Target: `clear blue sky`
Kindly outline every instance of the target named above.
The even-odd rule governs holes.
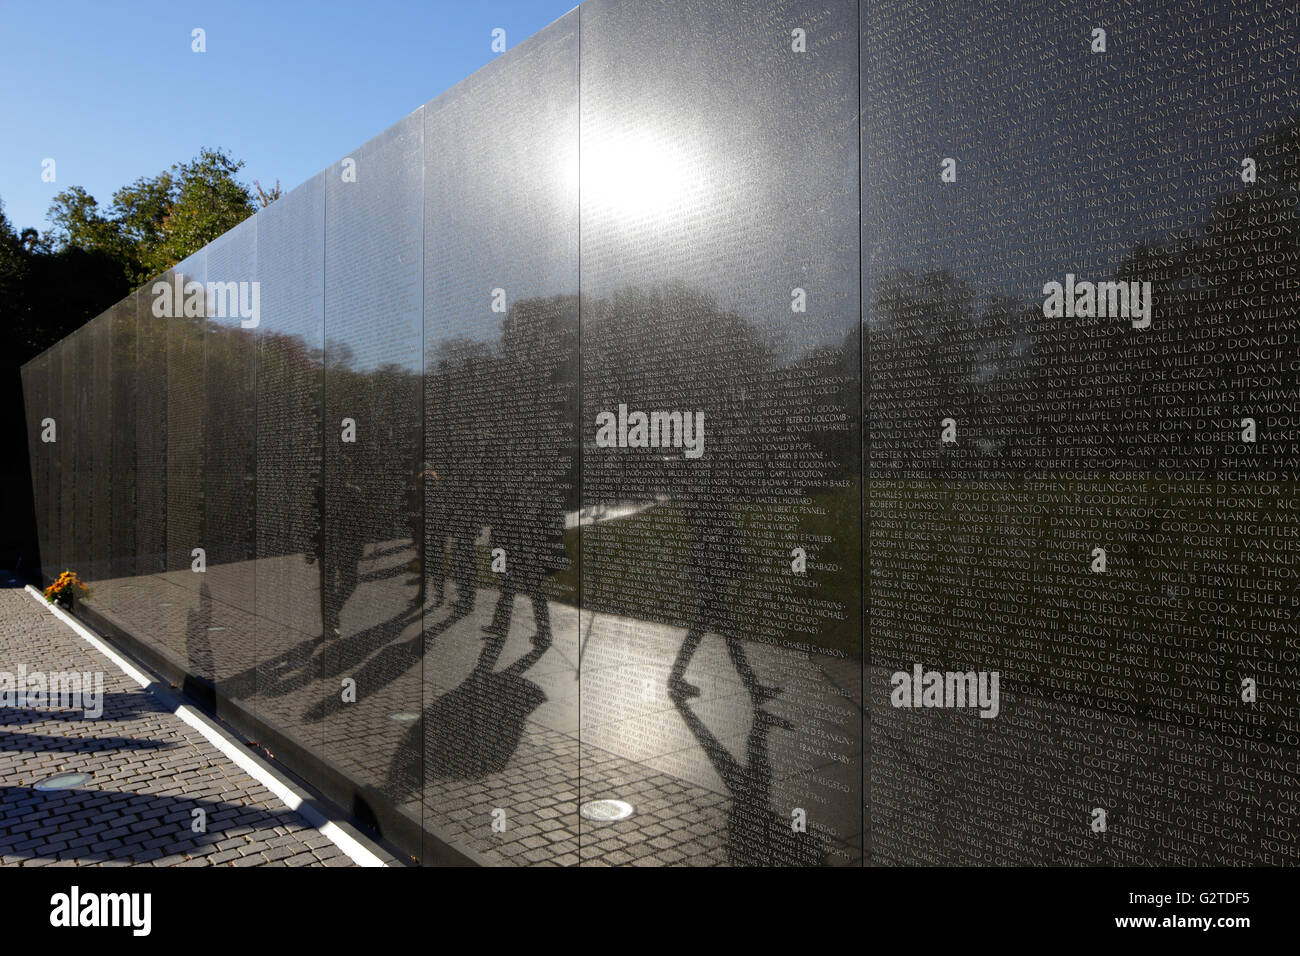
[[[247,163],[240,176],[291,189],[493,59],[492,30],[504,28],[508,49],[575,7],[578,0],[329,0],[290,2],[243,0],[88,0],[60,3],[31,0],[0,0],[0,200],[13,227],[47,228],[46,212],[56,191],[81,184],[106,207],[116,188],[195,156],[203,145],[221,147]],[[191,51],[191,30],[205,29],[207,53]],[[41,181],[42,160],[56,160],[56,183]]]

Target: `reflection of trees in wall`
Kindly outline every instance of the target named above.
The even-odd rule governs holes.
[[[1300,121],[1291,121],[1248,150],[1261,159],[1259,181],[1230,191],[1211,203],[1200,228],[1136,247],[1117,271],[1117,281],[1151,281],[1155,306],[1153,326],[1137,333],[1122,319],[1087,317],[1043,319],[1040,301],[1026,303],[998,296],[978,310],[971,285],[946,270],[879,276],[868,313],[869,343],[864,383],[869,422],[866,432],[878,468],[907,466],[940,471],[957,461],[987,469],[1024,472],[1042,467],[1053,444],[1071,446],[1098,430],[1098,416],[1112,426],[1104,446],[1111,461],[1146,470],[1177,465],[1212,472],[1229,464],[1232,435],[1257,399],[1254,381],[1237,373],[1237,363],[1209,359],[1277,351],[1270,341],[1288,322],[1294,328],[1300,265],[1294,254],[1300,227]],[[962,410],[962,432],[973,443],[966,459],[943,453],[936,440],[938,421],[956,409]],[[1134,395],[1117,395],[1113,374],[1145,363],[1156,366]],[[1294,407],[1300,392],[1300,377],[1290,373],[1269,388],[1276,400]],[[1285,441],[1261,428],[1258,455],[1284,454]],[[1067,349],[1056,343],[1066,322],[1075,332]]]
[[[960,622],[971,607],[983,614],[978,637],[983,660],[1034,633],[1038,652],[1051,655],[1054,630],[1082,626],[1096,581],[1085,570],[1092,547],[1104,544],[1111,556],[1110,576],[1102,592],[1116,618],[1168,632],[1228,673],[1249,672],[1249,642],[1224,641],[1213,651],[1204,642],[1207,627],[1226,634],[1256,618],[1239,585],[1249,580],[1280,582],[1244,528],[1291,526],[1296,465],[1294,427],[1273,427],[1260,405],[1300,409],[1300,376],[1289,370],[1300,325],[1300,263],[1295,254],[1300,215],[1300,123],[1291,122],[1249,150],[1262,159],[1260,182],[1233,189],[1209,203],[1201,227],[1133,248],[1114,278],[1153,283],[1152,327],[1136,331],[1125,318],[1044,318],[1041,303],[996,298],[978,310],[970,286],[947,271],[890,274],[879,279],[870,305],[864,387],[868,409],[867,548],[879,569],[904,568],[867,580],[867,607],[904,604],[913,615],[908,626],[877,619],[868,642],[876,662],[905,667],[923,643],[933,659],[963,665],[972,655]],[[1121,630],[1089,632],[1099,659],[1127,674],[1118,684],[1142,705],[1154,699],[1146,683],[1180,687],[1185,700],[1219,702],[1226,722],[1236,720],[1229,698],[1209,693]],[[1177,614],[1158,620],[1153,609],[1184,606],[1171,584],[1212,581],[1224,611],[1208,623]],[[1016,503],[999,510],[958,493],[1005,478],[1036,510]],[[1046,666],[1009,658],[1002,663],[1003,681],[1040,682]],[[937,422],[947,414],[960,417],[962,447],[940,448]],[[1260,420],[1257,444],[1242,445],[1239,422],[1247,416]],[[913,536],[900,543],[886,529],[906,521]],[[1090,537],[1072,536],[1081,517],[1094,521]],[[1027,584],[1010,582],[1002,568],[1028,572]],[[1078,687],[1081,699],[1100,704],[1095,688]],[[1213,546],[1189,533],[1193,524],[1208,530]],[[1254,480],[1272,469],[1282,482]],[[1079,332],[1062,348],[1065,325]]]
[[[861,640],[847,610],[857,595],[856,394],[846,420],[817,419],[820,412],[857,388],[857,339],[849,333],[839,347],[816,346],[786,363],[766,344],[759,321],[719,307],[713,297],[682,286],[628,290],[583,305],[583,488],[587,504],[658,503],[639,516],[593,524],[582,535],[583,604],[593,609],[747,638],[794,639],[855,652]],[[679,411],[704,415],[704,452],[690,459],[678,448],[596,448],[590,432],[598,412],[616,412],[620,404],[639,411]],[[791,573],[792,547],[805,544],[810,563],[825,562],[826,572],[814,582]],[[814,611],[813,597],[826,603]]]
[[[256,361],[257,392],[256,483],[259,500],[266,496],[275,500],[275,508],[258,508],[256,546],[259,557],[315,553],[319,531],[318,488],[321,451],[321,399],[323,356],[320,347],[309,347],[300,336],[262,330],[258,339]]]

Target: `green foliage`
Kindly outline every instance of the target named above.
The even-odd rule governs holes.
[[[170,172],[163,172],[152,178],[141,178],[131,185],[120,188],[113,195],[112,216],[125,246],[128,277],[132,285],[140,285],[153,275],[166,269],[151,270],[145,263],[150,251],[160,246],[163,238],[163,224],[174,199],[175,183]]]
[[[85,250],[116,250],[119,246],[119,233],[116,223],[103,215],[96,199],[81,186],[73,186],[56,194],[48,214],[54,226],[46,235],[46,242],[52,247],[58,249],[73,247]]]
[[[146,274],[140,281],[164,271],[240,223],[255,211],[252,195],[248,187],[237,181],[235,177],[244,164],[233,160],[221,151],[204,149],[194,161],[173,166],[171,202],[162,220],[160,237],[156,244],[147,247],[143,260]]]
[[[54,227],[44,236],[44,244],[55,254],[71,249],[104,254],[118,261],[129,286],[137,287],[181,261],[255,212],[252,191],[236,178],[243,165],[220,150],[205,148],[191,162],[179,163],[153,177],[142,178],[114,192],[111,206],[105,211],[83,187],[75,186],[57,193],[48,213]]]

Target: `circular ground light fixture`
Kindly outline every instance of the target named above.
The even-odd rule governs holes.
[[[419,712],[405,711],[401,711],[388,714],[388,719],[400,723],[409,723],[418,720],[421,716]]]
[[[625,801],[613,799],[599,799],[584,803],[580,809],[580,815],[586,819],[599,822],[615,822],[629,818],[634,812],[633,806]]]
[[[77,788],[90,780],[90,774],[82,773],[62,773],[40,780],[34,785],[34,789],[43,791],[73,789]]]

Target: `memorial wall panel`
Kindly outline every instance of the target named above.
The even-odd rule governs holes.
[[[167,486],[166,569],[164,599],[158,602],[162,638],[173,658],[185,664],[191,676],[209,686],[214,676],[211,657],[201,641],[191,641],[191,629],[202,613],[205,558],[197,552],[203,548],[206,535],[205,490],[205,456],[204,359],[207,343],[205,294],[207,246],[181,262],[173,269],[176,293],[163,318],[167,368],[166,397],[167,434],[166,451]]]
[[[46,459],[48,463],[48,481],[46,497],[46,513],[49,517],[50,524],[45,534],[45,548],[42,552],[43,576],[47,584],[55,579],[63,569],[62,514],[62,446],[56,439],[46,451]],[[48,416],[55,420],[57,437],[58,423],[64,420],[62,383],[63,375],[63,352],[66,342],[60,341],[46,351],[48,392],[47,396]]]
[[[287,738],[302,771],[351,779],[359,822],[419,821],[426,838],[403,849],[434,863],[457,851],[485,863],[740,865],[973,864],[1294,864],[1300,856],[1293,796],[1300,788],[1300,359],[1300,87],[1300,10],[1292,4],[1179,0],[871,3],[844,0],[590,0],[28,362],[22,373],[43,578],[73,568],[95,589],[88,606],[189,673]]]
[[[51,468],[51,444],[41,436],[49,434],[46,420],[53,415],[50,399],[49,372],[51,350],[47,349],[22,367],[21,372],[29,464],[32,483],[38,555],[25,556],[23,570],[28,572],[33,564],[43,577],[47,577],[52,556],[48,537],[51,526],[49,485]]]
[[[80,567],[87,557],[84,542],[78,538],[78,530],[84,526],[85,502],[90,486],[80,484],[82,449],[86,442],[87,435],[77,424],[82,408],[79,389],[86,378],[79,364],[79,344],[85,333],[84,327],[64,339],[60,350],[61,378],[61,410],[67,426],[65,438],[59,442],[61,508],[60,559],[67,567]]]
[[[578,273],[577,268],[578,16],[574,12],[513,49],[509,61],[492,64],[424,108],[424,452],[411,486],[424,611],[423,724],[412,727],[391,776],[418,780],[422,759],[425,828],[472,847],[494,862],[572,858],[578,848],[573,786],[578,767],[578,625],[576,573],[577,529],[565,516],[577,512]],[[546,829],[546,846],[528,840]]]
[[[135,388],[136,500],[137,574],[152,574],[166,570],[166,525],[167,509],[166,486],[167,395],[166,320],[153,316],[151,295],[146,287],[135,294],[138,375]],[[174,274],[168,272],[159,277],[158,281],[172,283]]]
[[[89,475],[89,516],[83,531],[89,539],[85,578],[89,581],[106,581],[111,579],[111,446],[114,421],[112,411],[112,312],[111,308],[86,325],[89,373],[85,386],[87,400],[86,419],[79,425],[87,431],[87,467]],[[91,596],[91,601],[102,600],[107,595],[101,594]]]
[[[261,295],[256,279],[258,218],[252,216],[207,246],[206,321],[203,379],[204,411],[204,547],[206,564],[198,614],[187,621],[186,641],[191,654],[205,658],[222,697],[239,700],[249,692],[243,679],[225,687],[227,681],[255,667],[254,588],[254,558],[257,416],[255,330],[260,321]]]
[[[393,780],[388,771],[421,709],[422,616],[416,543],[412,536],[413,486],[421,460],[423,115],[418,110],[326,171],[323,499],[321,582],[324,641],[316,663],[318,680],[303,719],[324,725],[326,759],[378,794],[363,798],[392,802],[392,793],[410,793],[420,779]]]
[[[315,691],[313,653],[323,640],[321,604],[321,471],[324,327],[324,257],[325,173],[319,174],[257,214],[257,278],[261,292],[261,317],[256,330],[256,467],[255,658],[241,661],[239,695],[255,695],[255,712],[313,750],[320,750],[324,739],[322,724],[307,725],[303,716]]]
[[[76,441],[72,444],[74,467],[74,526],[73,531],[74,555],[78,565],[87,568],[87,578],[96,576],[96,556],[93,532],[94,499],[96,494],[94,468],[95,425],[98,415],[95,406],[94,383],[94,340],[97,317],[77,331],[71,357],[74,367],[72,423]]]
[[[1241,439],[1260,407],[1285,421],[1296,405],[1296,377],[1285,368],[1300,312],[1285,291],[1293,273],[1296,93],[1279,79],[1295,66],[1296,12],[1276,9],[1258,18],[1187,2],[1082,6],[1042,1],[1002,10],[947,4],[864,7],[863,125],[868,455],[868,589],[874,857],[881,863],[1280,863],[1298,852],[1269,803],[1295,784],[1295,681],[1283,663],[1295,634],[1296,546],[1285,539],[1294,522],[1295,429]],[[914,669],[1001,678],[996,720],[984,706],[947,714],[929,710],[908,678]]]
[[[660,811],[685,815],[671,862],[786,865],[855,864],[861,860],[862,830],[858,274],[857,14],[850,4],[759,2],[624,3],[594,0],[581,7],[582,425],[582,743],[602,754],[581,767],[581,800],[636,794],[636,816],[619,824],[584,823],[581,842],[620,862]],[[697,826],[722,839],[701,842]]]
[[[168,365],[167,340],[170,318],[154,314],[157,299],[152,287],[159,282],[174,288],[175,274],[169,271],[136,292],[136,339],[138,375],[136,379],[134,433],[136,460],[135,485],[136,512],[135,516],[136,550],[135,579],[118,590],[126,592],[118,612],[122,627],[159,651],[167,647],[163,620],[174,604],[168,593],[172,586],[167,582],[168,472]]]
[[[108,578],[113,582],[104,597],[104,608],[119,615],[125,601],[133,596],[120,590],[125,586],[129,587],[135,574],[138,549],[136,500],[137,460],[135,426],[140,373],[137,360],[138,334],[136,294],[132,294],[115,305],[111,311],[110,343],[111,359],[110,398],[114,421],[109,444],[110,481],[109,488],[111,546]]]
[[[59,559],[61,489],[59,449],[57,441],[48,443],[41,441],[39,461],[33,462],[33,468],[38,468],[43,484],[34,489],[40,553],[40,570],[43,580],[47,582],[59,573],[54,569]],[[39,442],[41,432],[47,427],[45,419],[53,419],[56,426],[61,416],[61,341],[49,347],[32,362],[40,364],[44,370],[24,381],[24,401],[28,409],[29,429],[37,428],[35,436]],[[40,394],[40,398],[32,398],[27,388],[29,382]]]

